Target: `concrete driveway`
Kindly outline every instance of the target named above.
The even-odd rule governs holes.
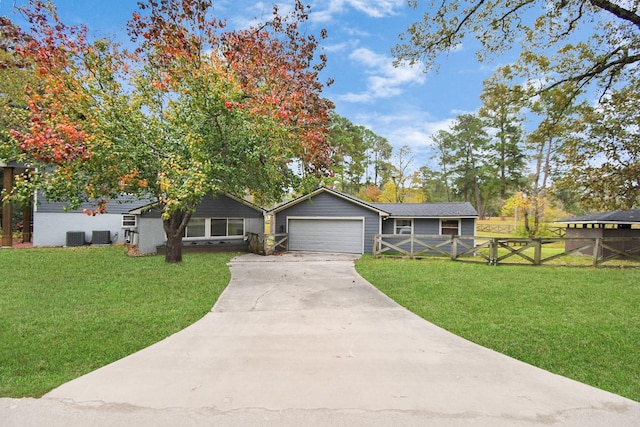
[[[57,388],[40,399],[0,399],[0,426],[205,426],[334,426],[338,425],[395,426],[640,426],[640,404],[527,365],[459,338],[423,320],[395,304],[358,275],[353,266],[354,257],[349,255],[293,253],[274,257],[243,255],[231,261],[232,280],[212,311],[194,325],[146,349]]]

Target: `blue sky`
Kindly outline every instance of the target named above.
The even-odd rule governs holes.
[[[407,67],[393,68],[391,48],[398,43],[400,34],[412,23],[420,19],[430,2],[426,1],[416,10],[408,7],[405,0],[307,0],[313,9],[307,31],[318,34],[322,28],[327,28],[328,36],[321,45],[328,57],[328,65],[323,74],[323,79],[331,77],[336,82],[325,91],[325,96],[335,102],[337,113],[389,140],[396,150],[403,145],[410,145],[414,154],[413,169],[431,163],[431,135],[440,129],[445,129],[458,114],[475,111],[480,107],[479,95],[484,81],[500,63],[479,64],[475,57],[474,49],[464,43],[457,51],[442,59],[439,72],[424,73],[420,67],[411,68]],[[54,0],[62,20],[68,24],[85,24],[95,36],[109,35],[126,39],[125,23],[137,7],[137,0]],[[231,26],[245,27],[255,18],[270,17],[273,1],[260,2],[245,0],[214,0],[215,15],[220,18],[226,18]],[[15,18],[11,11],[14,0],[0,0],[0,14]],[[291,10],[293,0],[283,0],[278,3],[281,11]],[[25,4],[27,0],[17,0],[17,4]]]

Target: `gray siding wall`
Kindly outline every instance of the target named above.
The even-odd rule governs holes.
[[[394,232],[395,222],[393,218],[382,219],[382,234],[394,234]]]
[[[264,217],[258,218],[245,218],[245,233],[252,233],[259,234],[264,233]]]
[[[273,233],[282,233],[287,231],[287,217],[365,217],[364,234],[364,252],[370,254],[373,250],[373,236],[379,233],[379,216],[378,212],[370,210],[334,195],[324,192],[311,198],[311,200],[305,200],[277,213]]]
[[[197,207],[193,217],[216,218],[245,218],[245,232],[264,233],[264,220],[262,212],[254,209],[223,195],[215,198],[207,196],[203,200]],[[165,243],[166,239],[161,219],[161,212],[158,210],[151,210],[140,215],[138,219],[138,234],[137,236],[140,254],[148,254],[157,252],[157,247]],[[232,243],[237,244],[233,239],[227,239]]]
[[[440,235],[440,219],[434,219],[430,218],[428,219],[418,218],[414,220],[414,234],[433,235]]]
[[[462,219],[461,222],[461,235],[466,236],[475,236],[475,219],[471,218],[472,219]]]
[[[33,243],[35,247],[50,246],[66,246],[66,233],[69,231],[80,231],[85,232],[85,242],[90,243],[93,231],[110,231],[110,235],[112,243],[120,243],[124,242],[124,231],[121,227],[122,222],[120,214],[104,214],[93,216],[89,216],[83,213],[45,213],[38,211],[34,213],[33,222]]]
[[[431,235],[440,235],[440,224],[439,219],[424,219],[418,218],[414,220],[414,234]],[[383,221],[383,234],[395,234],[395,218],[390,218]]]
[[[440,235],[440,220],[436,218],[416,218],[414,221],[414,234],[421,235]],[[460,235],[467,236],[475,236],[475,220],[471,218],[469,219],[461,219],[460,224]],[[394,234],[394,217],[383,221],[383,234]]]
[[[436,236],[440,235],[440,219],[436,218],[414,218],[414,235],[425,235]],[[475,236],[475,219],[460,219],[460,235],[465,236]],[[394,224],[394,218],[383,221],[383,234],[387,234],[391,235],[395,233]],[[396,245],[408,237],[405,235],[398,235],[398,237],[386,237],[385,240]],[[432,245],[439,245],[443,240],[439,238],[428,240],[425,242]],[[442,250],[451,251],[451,246],[447,244],[442,246]],[[399,245],[403,249],[410,250],[410,244]],[[459,246],[457,252],[461,253],[465,251],[465,248]],[[469,245],[473,245],[473,240],[464,240]],[[434,251],[428,251],[427,253],[438,254]]]
[[[224,195],[220,195],[215,198],[208,197],[207,195],[197,207],[193,217],[218,218],[263,218],[263,213],[259,210],[254,209]]]
[[[87,203],[82,204],[80,208],[76,210],[64,210],[69,206],[69,202],[48,202],[40,193],[37,198],[37,202],[35,209],[37,212],[46,213],[82,213],[84,209],[90,210],[94,210],[97,208],[97,204]],[[142,200],[128,196],[124,196],[108,203],[106,209],[106,214],[125,214],[132,210],[151,203],[147,200]]]

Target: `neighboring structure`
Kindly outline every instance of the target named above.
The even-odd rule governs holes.
[[[272,233],[289,233],[289,251],[345,252],[350,253],[372,253],[375,234],[395,234],[456,235],[475,236],[475,226],[478,215],[474,208],[468,203],[368,203],[357,198],[322,186],[313,192],[277,207],[268,213],[274,216]]]
[[[566,219],[555,222],[567,225],[565,236],[566,240],[565,245],[565,250],[569,251],[585,245],[585,241],[576,240],[580,238],[635,238],[633,239],[620,239],[616,241],[610,241],[605,244],[610,247],[622,252],[636,249],[640,251],[640,209],[632,209],[634,210],[617,211],[598,213]],[[598,256],[603,257],[608,257],[614,253],[610,250],[600,247]],[[580,251],[583,255],[593,256],[593,248],[587,248]]]
[[[80,246],[86,244],[101,244],[124,243],[128,236],[129,224],[123,222],[123,215],[127,213],[134,208],[148,204],[149,200],[142,200],[129,196],[123,196],[108,203],[105,212],[94,216],[86,214],[86,210],[96,209],[96,205],[84,204],[77,210],[67,210],[69,203],[50,202],[38,195],[39,202],[34,206],[33,223],[33,245],[37,247],[50,246]]]
[[[183,239],[183,250],[235,250],[242,251],[247,250],[246,233],[264,233],[264,210],[244,200],[228,195],[220,195],[214,198],[207,195],[197,207],[185,231],[185,235]],[[139,208],[129,211],[122,219],[128,223],[131,236],[131,242],[136,245],[138,253],[143,254],[161,253],[166,242],[166,238],[161,218],[161,211],[155,208],[153,204],[148,204]]]
[[[15,176],[23,173],[29,169],[23,164],[12,161],[4,161],[0,160],[0,169],[2,172],[2,189],[9,189],[13,188]],[[2,238],[1,247],[11,247],[13,243],[12,239],[13,227],[13,208],[12,203],[1,204],[2,204]],[[22,208],[23,237],[22,242],[26,243],[31,241],[32,206],[27,206]]]

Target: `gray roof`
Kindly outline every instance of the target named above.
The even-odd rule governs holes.
[[[372,203],[372,205],[382,210],[389,212],[392,217],[410,217],[414,218],[419,217],[433,218],[448,217],[477,217],[478,214],[475,208],[468,202],[434,202],[432,203]]]
[[[605,223],[610,224],[633,224],[640,223],[640,209],[634,209],[630,210],[622,210],[591,214],[582,216],[574,217],[555,222],[571,224],[575,223],[588,224],[586,223],[599,224]]]
[[[267,212],[265,209],[257,205],[242,198],[227,193],[215,195],[209,193],[203,199],[200,203],[207,197],[216,198],[219,196],[224,196],[248,207],[252,209],[261,213]],[[140,205],[140,204],[129,210],[128,213],[138,215],[147,212],[151,210],[157,209],[158,205],[158,199],[148,200],[145,204]]]
[[[277,213],[294,205],[317,195],[322,192],[326,192],[357,204],[365,208],[376,211],[385,216],[387,216],[389,212],[379,208],[373,203],[366,202],[356,197],[346,193],[341,192],[337,190],[322,186],[311,192],[298,197],[273,208],[270,212]]]
[[[445,202],[423,203],[380,203],[366,202],[352,195],[325,187],[319,187],[318,189],[274,208],[271,212],[277,213],[293,205],[316,195],[321,192],[327,192],[357,204],[363,207],[376,211],[385,216],[408,218],[440,218],[444,217],[461,218],[478,217],[478,214],[474,207],[468,202]]]
[[[137,207],[148,205],[152,201],[149,199],[145,199],[126,194],[122,194],[117,198],[111,201],[107,204],[105,214],[125,214]],[[61,213],[65,212],[72,213],[82,213],[85,209],[90,210],[97,208],[97,201],[82,203],[79,209],[73,210],[67,210],[69,206],[69,202],[53,202],[46,200],[42,194],[38,193],[39,204],[37,207],[37,212],[48,213]]]

